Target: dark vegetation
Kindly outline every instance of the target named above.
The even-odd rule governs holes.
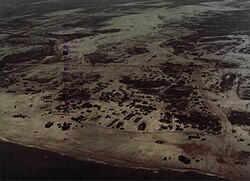
[[[250,113],[246,112],[235,111],[231,111],[228,115],[228,120],[234,125],[245,125],[250,126]]]
[[[130,55],[135,55],[144,54],[149,52],[149,50],[143,47],[134,47],[126,49],[126,51],[124,52],[126,52]]]
[[[239,80],[237,88],[237,94],[241,99],[246,100],[250,100],[250,77],[241,77]]]
[[[34,47],[33,49],[26,51],[28,52],[16,53],[12,55],[8,55],[3,58],[2,62],[7,63],[22,63],[33,60],[40,60],[47,56],[52,55],[56,54],[55,53],[53,48],[56,42],[52,41],[50,41],[49,44],[41,46]]]
[[[181,123],[179,124],[183,123],[184,125],[191,124],[193,128],[201,130],[207,130],[208,133],[219,134],[221,133],[221,129],[222,127],[220,123],[219,122],[219,118],[212,115],[206,114],[201,113],[203,112],[191,112],[190,115],[174,115],[179,119],[175,122]]]
[[[63,92],[58,96],[58,100],[61,101],[69,100],[73,99],[78,100],[89,100],[90,96],[91,96],[88,88],[84,89],[72,88],[65,88],[61,91]]]
[[[152,94],[157,92],[157,88],[164,86],[167,82],[164,80],[155,80],[157,81],[149,80],[143,80],[141,79],[137,80],[127,76],[125,76],[119,81],[122,83],[127,84],[127,85],[135,88],[142,91],[147,94]]]
[[[237,77],[237,75],[233,73],[228,73],[230,74],[224,74],[221,81],[219,85],[221,89],[221,91],[224,91],[222,92],[230,90],[234,84],[234,82]]]
[[[101,63],[113,63],[115,59],[114,57],[111,57],[106,54],[100,53],[94,52],[96,53],[93,53],[85,55],[85,57],[86,61],[92,64]]]

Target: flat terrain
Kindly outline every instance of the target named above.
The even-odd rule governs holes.
[[[50,150],[84,159],[92,159],[115,165],[164,169],[175,169],[192,170],[212,174],[229,179],[250,179],[250,73],[250,2],[246,0],[147,0],[143,1],[121,0],[87,0],[83,1],[71,0],[57,0],[47,1],[25,0],[20,3],[15,0],[1,0],[0,5],[0,133],[1,139]]]

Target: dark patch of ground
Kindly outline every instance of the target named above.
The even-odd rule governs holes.
[[[101,63],[113,63],[115,59],[116,58],[111,57],[106,54],[99,53],[95,52],[96,53],[86,54],[85,57],[86,61],[92,64]]]
[[[24,63],[31,60],[40,60],[46,57],[46,56],[50,56],[55,54],[54,50],[53,48],[56,42],[52,41],[50,41],[49,44],[41,46],[34,47],[32,50],[28,50],[27,52],[12,54],[14,55],[9,55],[4,57],[2,61],[2,64],[11,63]]]
[[[250,126],[250,113],[246,112],[233,111],[229,113],[228,115],[228,119],[233,125],[237,124],[235,125],[245,125]]]
[[[227,73],[229,74],[224,74],[222,77],[221,81],[219,85],[221,89],[222,93],[223,92],[230,90],[231,90],[232,86],[233,87],[235,80],[237,77],[237,75],[233,73]]]
[[[155,81],[151,80],[135,79],[132,78],[128,76],[124,76],[120,81],[120,82],[137,89],[143,91],[143,92],[148,94],[152,94],[157,92],[157,88],[164,86],[167,82],[164,80],[157,80]]]
[[[246,100],[250,100],[250,77],[246,76],[247,77],[240,77],[239,81],[238,82],[237,90],[237,94],[241,99]]]

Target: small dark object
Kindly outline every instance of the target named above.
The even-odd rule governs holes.
[[[61,128],[64,132],[65,131],[69,129],[71,124],[72,123],[68,123],[64,122]]]
[[[120,120],[118,119],[116,119],[114,120],[107,125],[106,127],[110,127],[114,124]]]
[[[128,48],[126,51],[127,53],[131,55],[135,55],[144,54],[149,52],[149,50],[143,47],[131,47],[133,48]]]
[[[183,162],[185,164],[190,164],[191,160],[188,158],[182,155],[179,155],[178,157],[179,161]]]
[[[80,123],[81,122],[86,120],[87,118],[84,116],[81,115],[77,117],[71,117],[71,120],[75,121]]]
[[[183,131],[185,129],[178,127],[174,130],[179,131]]]
[[[45,128],[49,128],[53,126],[53,121],[49,121],[45,124]]]
[[[21,114],[17,114],[19,115],[13,115],[12,117],[16,118],[20,118],[25,119],[27,116],[28,118],[28,116]]]
[[[134,116],[137,114],[132,113],[123,118],[125,120],[129,120]]]
[[[111,116],[107,115],[106,114],[105,118],[111,118]]]
[[[143,117],[138,117],[133,121],[136,123],[138,123],[142,118]]]
[[[63,55],[68,55],[68,52],[67,51],[63,51]]]
[[[146,124],[147,123],[143,122],[138,126],[138,130],[140,131],[144,131],[146,128]]]
[[[124,123],[122,122],[118,122],[116,126],[117,130],[118,129],[122,126],[123,126]]]
[[[99,120],[102,116],[100,115],[98,115],[90,119],[90,121],[95,121]]]
[[[157,140],[154,142],[158,144],[163,144],[164,142],[165,141]]]
[[[194,139],[200,139],[200,136],[194,136],[190,135],[188,136],[189,140]]]

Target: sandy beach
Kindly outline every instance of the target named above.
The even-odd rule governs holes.
[[[38,178],[41,180],[55,179],[60,180],[108,180],[179,180],[222,180],[220,178],[189,171],[181,172],[177,170],[167,170],[135,168],[130,168],[114,166],[108,164],[104,164],[94,160],[84,161],[82,159],[77,159],[53,152],[25,146],[8,142],[0,142],[1,168],[1,180],[34,180]]]

